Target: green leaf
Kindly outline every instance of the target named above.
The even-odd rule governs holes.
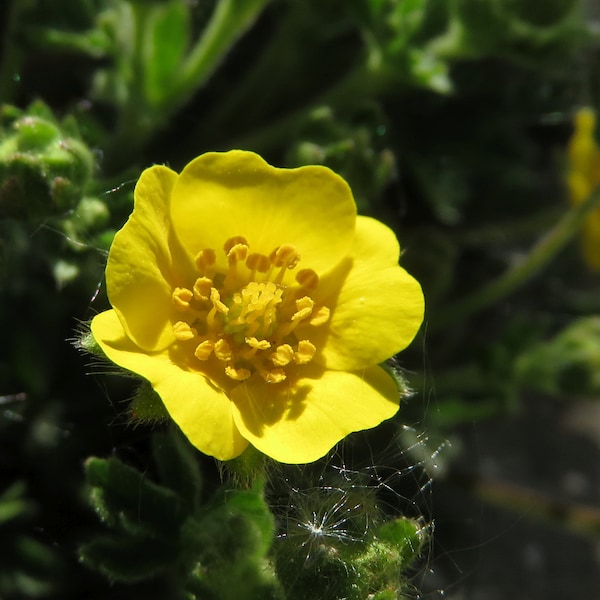
[[[170,85],[177,76],[190,42],[190,10],[187,2],[180,0],[172,0],[166,3],[153,5],[145,8],[144,30],[142,42],[141,57],[145,74],[146,95],[151,105],[160,106],[163,98]]]
[[[124,530],[137,534],[145,533],[149,535],[169,539],[176,537],[186,514],[181,501],[173,491],[154,483],[144,474],[114,458],[105,459],[91,458],[86,461],[86,472],[89,483],[100,491],[90,495],[90,499],[97,511],[112,523],[119,523]]]

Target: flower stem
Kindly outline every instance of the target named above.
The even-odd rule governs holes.
[[[499,277],[473,293],[461,299],[446,309],[429,318],[429,331],[435,330],[464,319],[506,297],[533,277],[555,257],[578,232],[589,213],[600,205],[600,189],[597,189],[586,201],[570,209],[554,226],[531,250],[524,259]]]
[[[166,101],[179,107],[189,97],[194,90],[202,86],[212,74],[228,51],[243,33],[250,27],[269,0],[218,0],[214,12],[199,41],[191,51],[182,67],[182,71],[178,81],[171,92]]]

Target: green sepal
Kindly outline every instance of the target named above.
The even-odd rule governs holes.
[[[136,391],[130,406],[129,413],[132,420],[147,423],[153,423],[170,420],[170,416],[160,397],[154,390],[148,381],[143,381]]]
[[[399,368],[391,361],[387,361],[378,365],[385,370],[392,378],[397,386],[398,392],[401,397],[405,397],[411,393],[409,388]]]

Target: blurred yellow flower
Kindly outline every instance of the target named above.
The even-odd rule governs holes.
[[[569,142],[568,149],[568,164],[567,183],[570,201],[572,205],[578,205],[584,202],[596,189],[600,183],[600,149],[597,144],[594,135],[596,127],[596,114],[591,108],[584,107],[576,113],[574,121],[574,132]],[[587,217],[582,229],[582,241],[584,257],[589,267],[600,272],[600,210],[596,209]]]
[[[144,170],[136,186],[134,212],[113,241],[106,270],[107,290],[113,308],[94,317],[91,327],[95,338],[111,361],[149,380],[171,416],[195,447],[223,461],[239,456],[249,443],[280,462],[305,463],[318,459],[350,432],[373,427],[397,413],[400,395],[393,378],[379,364],[410,344],[422,323],[424,303],[420,285],[398,265],[399,247],[393,231],[374,219],[356,215],[356,206],[346,181],[325,167],[311,166],[287,170],[272,167],[257,155],[246,151],[207,153],[191,161],[180,174],[160,165]]]

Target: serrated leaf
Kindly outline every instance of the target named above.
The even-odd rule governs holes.
[[[178,496],[172,491],[151,481],[148,476],[114,458],[108,460],[93,458],[86,460],[86,471],[89,483],[102,491],[101,495],[91,495],[91,500],[96,500],[96,509],[103,514],[105,519],[113,523],[119,523],[124,529],[133,533],[144,533],[153,536],[171,539],[178,535],[179,529],[187,515]]]

